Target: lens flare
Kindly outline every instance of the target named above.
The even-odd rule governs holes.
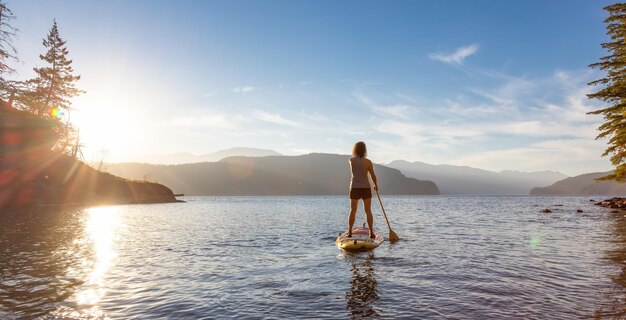
[[[52,107],[54,108],[50,108],[49,113],[50,116],[57,118],[62,118],[64,115],[64,111],[57,107]]]
[[[536,250],[538,247],[540,243],[540,237],[537,235],[532,235],[530,239],[530,246],[532,250]]]

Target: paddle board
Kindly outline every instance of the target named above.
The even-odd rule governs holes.
[[[347,237],[347,232],[345,232],[339,236],[336,240],[336,244],[338,248],[347,251],[365,251],[372,250],[376,248],[384,241],[384,237],[379,231],[375,230],[374,233],[376,237],[373,239],[369,237],[369,228],[365,227],[357,227],[352,230],[352,237]]]

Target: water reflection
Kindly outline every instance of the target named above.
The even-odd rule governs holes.
[[[63,307],[58,309],[53,312],[54,316],[88,319],[105,318],[106,316],[100,308],[98,304],[105,294],[104,277],[116,257],[115,246],[116,235],[120,226],[119,207],[112,206],[110,207],[99,207],[91,208],[86,210],[86,218],[84,224],[84,232],[82,238],[75,240],[81,246],[89,249],[89,254],[83,256],[80,266],[84,268],[85,272],[84,284],[79,288],[70,300],[76,303],[75,308],[67,307]]]
[[[378,299],[379,290],[378,289],[378,284],[375,278],[375,273],[373,265],[374,259],[373,253],[370,252],[352,256],[346,256],[351,263],[352,278],[351,280],[350,289],[346,294],[347,311],[353,319],[367,318],[379,315],[373,307],[372,303]],[[363,259],[364,254],[365,258]]]
[[[75,244],[74,240],[80,238],[82,231],[80,217],[83,211],[74,209],[59,211],[55,209],[23,210],[22,211],[0,212],[0,318],[6,316],[10,318],[33,318],[47,314],[54,309],[56,304],[65,301],[82,282],[80,277],[70,275],[68,271],[80,261],[80,247]]]
[[[78,303],[83,304],[94,304],[98,302],[104,293],[102,288],[103,286],[103,277],[105,273],[109,268],[116,255],[113,244],[115,239],[115,234],[120,224],[117,207],[101,207],[88,210],[88,220],[85,227],[87,235],[92,243],[95,253],[95,262],[88,281],[90,288],[78,294]]]
[[[607,252],[607,256],[619,272],[611,276],[614,286],[609,293],[607,303],[599,308],[596,312],[595,317],[597,318],[626,319],[626,215],[621,211],[613,214],[613,230],[615,235],[613,248]]]
[[[0,318],[8,318],[27,319],[40,317],[93,319],[106,317],[99,309],[98,304],[104,295],[104,281],[106,273],[115,259],[115,238],[121,223],[117,207],[101,207],[92,209],[42,208],[20,212],[0,212]]]

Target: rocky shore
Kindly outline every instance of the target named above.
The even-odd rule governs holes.
[[[613,198],[600,201],[596,202],[595,205],[613,209],[625,209],[626,211],[626,198],[618,197],[613,197]]]

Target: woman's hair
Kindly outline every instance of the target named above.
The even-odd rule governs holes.
[[[367,154],[366,144],[362,141],[356,142],[353,148],[352,153],[353,156],[357,156],[361,158],[366,156]]]

